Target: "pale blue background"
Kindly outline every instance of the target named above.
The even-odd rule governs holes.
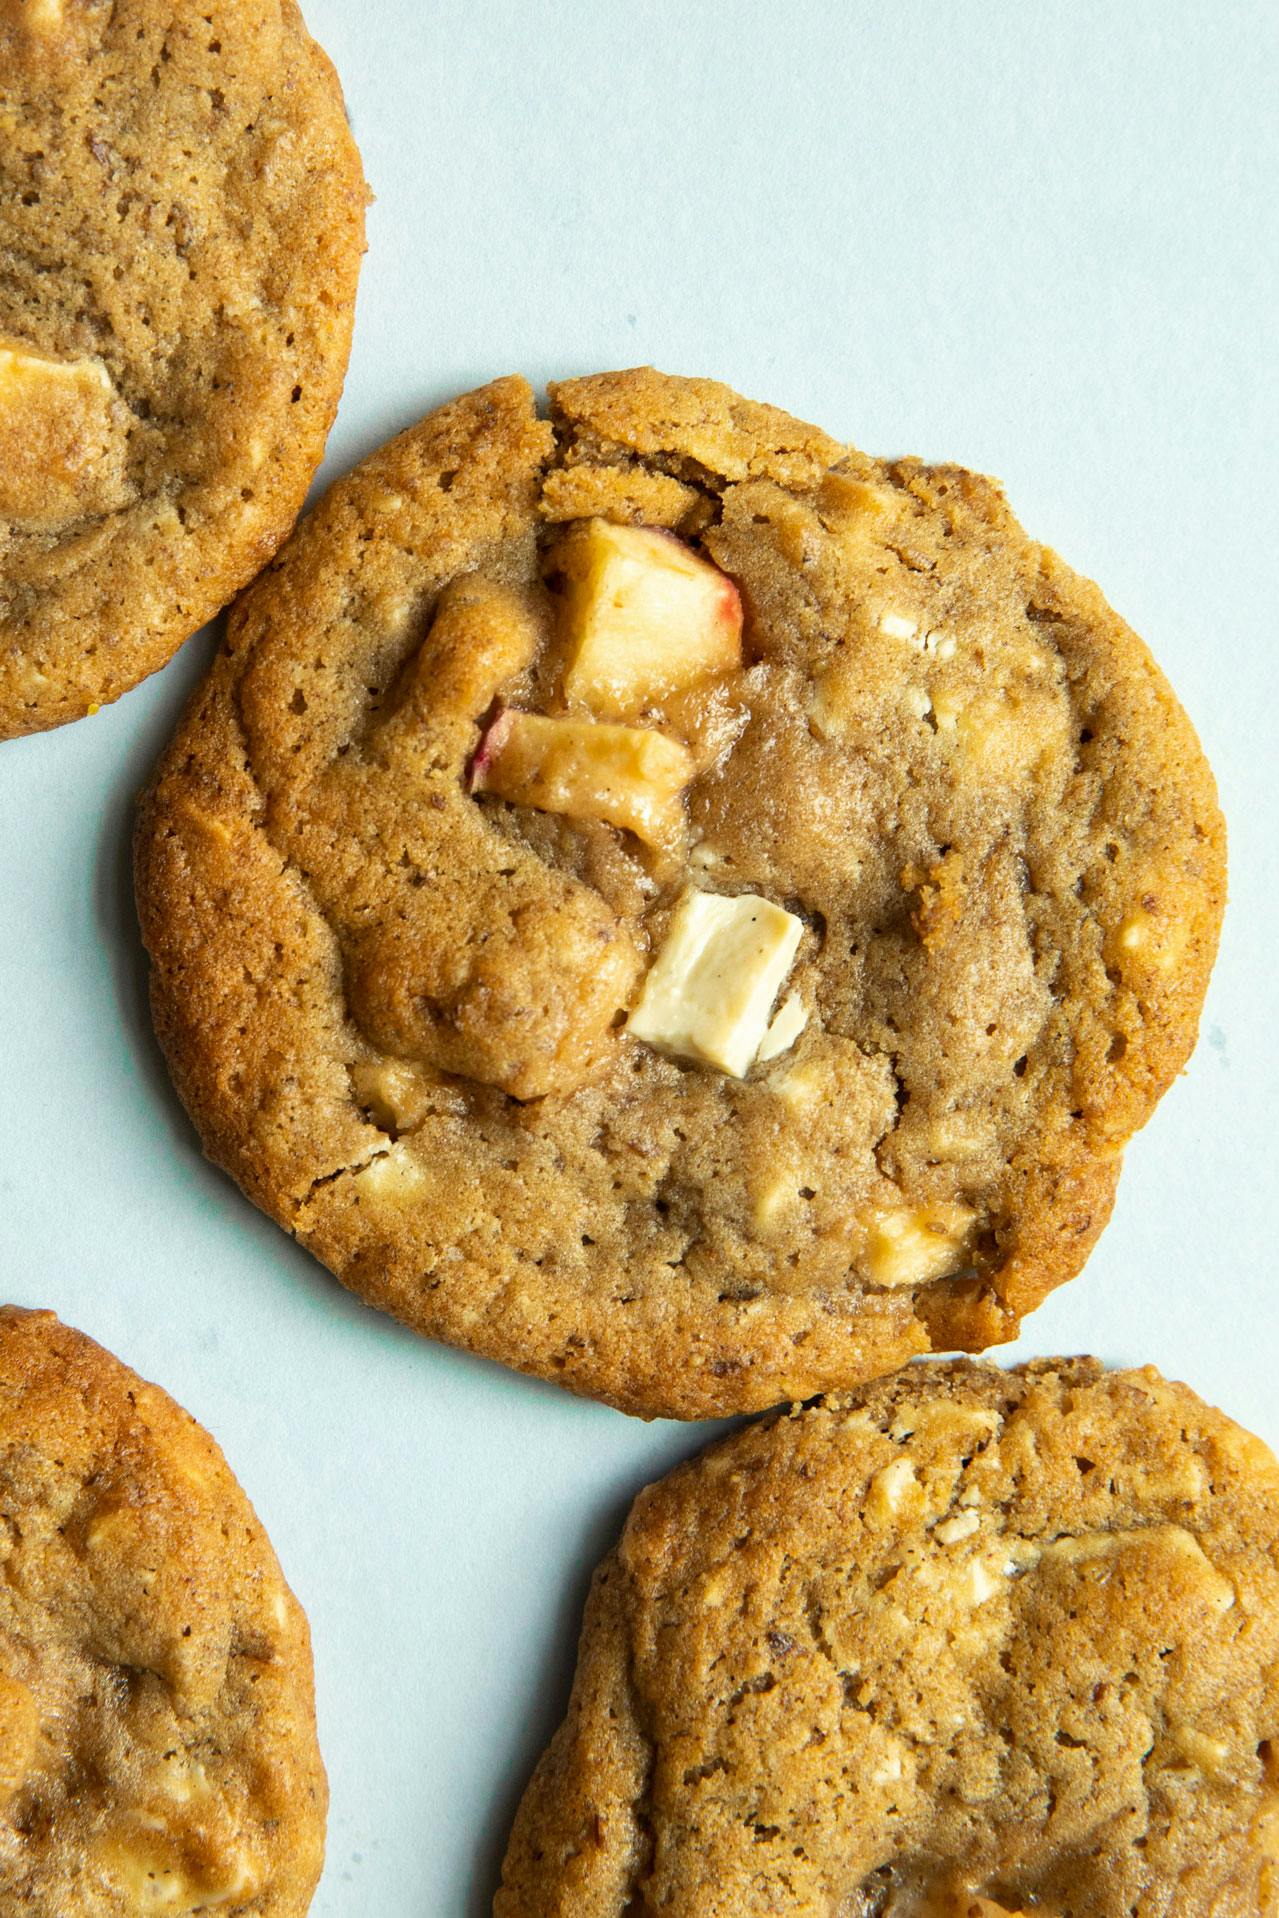
[[[1276,1173],[1276,639],[1274,111],[1278,9],[1266,0],[1006,0],[982,3],[497,4],[495,0],[311,0],[307,17],[340,68],[375,193],[352,370],[325,472],[330,477],[439,399],[508,369],[545,377],[649,360],[671,370],[713,373],[878,451],[953,457],[1001,475],[1027,525],[1101,582],[1168,669],[1217,766],[1232,833],[1232,909],[1196,1060],[1130,1153],[1116,1218],[1086,1272],[1031,1322],[1025,1353],[1091,1348],[1116,1361],[1156,1360],[1279,1444]],[[0,1274],[9,1297],[53,1306],[173,1392],[215,1432],[258,1507],[313,1621],[333,1808],[319,1918],[481,1918],[516,1794],[563,1704],[585,1578],[638,1486],[705,1437],[697,1429],[641,1425],[416,1340],[353,1302],[202,1162],[149,1035],[127,869],[130,802],[210,650],[207,636],[117,708],[49,737],[0,747]]]

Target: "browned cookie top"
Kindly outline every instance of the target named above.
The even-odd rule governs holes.
[[[335,73],[290,0],[0,0],[0,738],[58,725],[115,698],[161,664],[257,571],[289,530],[321,454],[345,374],[363,233],[364,185]]]
[[[595,1575],[568,1717],[536,1770],[515,1823],[494,1918],[985,1918],[1020,1912],[1054,1918],[1265,1918],[1279,1910],[1279,1466],[1261,1442],[1152,1369],[1108,1374],[1092,1360],[1050,1361],[1010,1373],[967,1361],[917,1364],[851,1398],[752,1426],[639,1495],[618,1548]]]
[[[0,1909],[63,1918],[124,1918],[215,1911],[230,1918],[302,1918],[321,1870],[327,1789],[316,1741],[309,1634],[264,1532],[212,1439],[166,1395],[49,1313],[0,1309]]]
[[[338,483],[232,617],[227,650],[189,711],[142,807],[138,889],[159,1034],[209,1153],[353,1288],[417,1327],[640,1412],[693,1416],[761,1406],[868,1378],[927,1348],[980,1347],[1014,1335],[1020,1314],[1080,1266],[1109,1212],[1121,1150],[1190,1052],[1222,911],[1224,841],[1211,778],[1188,722],[1142,644],[1088,585],[1020,531],[994,483],[955,468],[873,460],[718,385],[640,370],[560,384],[543,420],[523,382],[506,379],[443,408]]]

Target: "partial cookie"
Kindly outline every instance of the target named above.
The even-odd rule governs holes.
[[[1092,1360],[1046,1361],[1011,1372],[965,1361],[914,1365],[863,1393],[751,1426],[639,1495],[617,1549],[595,1574],[567,1718],[539,1765],[515,1821],[494,1918],[982,1918],[1043,1912],[1046,1918],[1263,1918],[1279,1910],[1279,1465],[1261,1442],[1154,1370],[1108,1373]]]
[[[137,878],[158,1032],[208,1153],[352,1288],[419,1329],[642,1413],[698,1416],[755,1408],[875,1377],[922,1350],[989,1346],[1082,1263],[1109,1213],[1122,1149],[1190,1053],[1222,913],[1224,846],[1212,779],[1186,718],[1143,645],[1090,586],[1020,531],[994,483],[955,468],[872,460],[721,386],[638,371],[561,384],[544,421],[523,381],[504,380],[443,408],[338,483],[231,617],[227,648],[186,716],[141,808]]]
[[[320,457],[338,402],[349,351],[366,194],[336,75],[290,0],[0,0],[0,739],[61,724],[116,698],[162,664],[258,571],[290,529]]]
[[[166,1395],[49,1313],[0,1310],[0,1909],[67,1918],[131,1918],[158,1912],[302,1918],[321,1870],[327,1786],[316,1742],[309,1630],[261,1526],[213,1440]]]

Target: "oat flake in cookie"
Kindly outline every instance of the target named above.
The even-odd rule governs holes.
[[[1062,1360],[1008,1372],[972,1361],[915,1364],[855,1396],[751,1426],[640,1494],[617,1547],[595,1574],[567,1717],[535,1773],[515,1823],[494,1918],[1001,1918],[1269,1918],[1279,1907],[1279,1467],[1263,1443],[1152,1369],[1108,1373],[1093,1360]]]
[[[560,384],[545,421],[523,381],[506,379],[443,408],[338,483],[232,615],[226,649],[187,714],[141,807],[137,878],[159,1036],[209,1154],[354,1290],[420,1329],[644,1414],[727,1414],[866,1380],[929,1348],[982,1347],[1014,1336],[1020,1315],[1081,1266],[1110,1209],[1122,1148],[1190,1053],[1223,903],[1223,836],[1211,778],[1191,728],[1145,648],[1088,584],[1020,532],[994,483],[957,469],[875,461],[719,385],[640,370]]]
[[[316,1739],[308,1628],[260,1524],[213,1440],[166,1395],[49,1313],[0,1308],[0,1910],[69,1918],[138,1918],[139,1913],[217,1913],[233,1918],[302,1918],[320,1873],[327,1791]]]
[[[0,739],[63,724],[115,698],[160,666],[259,569],[289,531],[321,454],[345,375],[363,233],[365,187],[335,73],[290,0],[0,0]]]

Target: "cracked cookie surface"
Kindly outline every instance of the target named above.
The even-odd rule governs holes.
[[[321,1870],[327,1789],[316,1741],[309,1632],[261,1526],[212,1439],[166,1395],[49,1313],[0,1308],[0,1656],[0,1911],[57,1913],[59,1918],[131,1918],[151,1912],[302,1918]]]
[[[922,1361],[857,1394],[753,1425],[639,1494],[618,1546],[594,1577],[567,1718],[535,1772],[515,1822],[494,1918],[939,1918],[1041,1913],[1053,1918],[1258,1918],[1279,1911],[1279,1465],[1261,1442],[1152,1369],[1110,1373],[1088,1359],[1004,1371],[974,1361]]]
[[[162,664],[260,569],[290,529],[322,452],[345,375],[363,235],[365,186],[335,73],[290,0],[0,0],[0,739],[59,725],[116,698]]]
[[[1089,585],[1019,530],[994,483],[956,468],[876,461],[715,384],[640,370],[561,383],[542,419],[524,382],[503,380],[440,409],[337,484],[231,616],[227,643],[143,798],[137,841],[138,894],[158,1033],[208,1153],[352,1288],[417,1328],[644,1414],[720,1415],[861,1382],[927,1349],[980,1348],[1014,1336],[1020,1316],[1082,1264],[1110,1209],[1122,1147],[1187,1058],[1215,946],[1223,896],[1224,839],[1211,776],[1188,722],[1144,646]]]

